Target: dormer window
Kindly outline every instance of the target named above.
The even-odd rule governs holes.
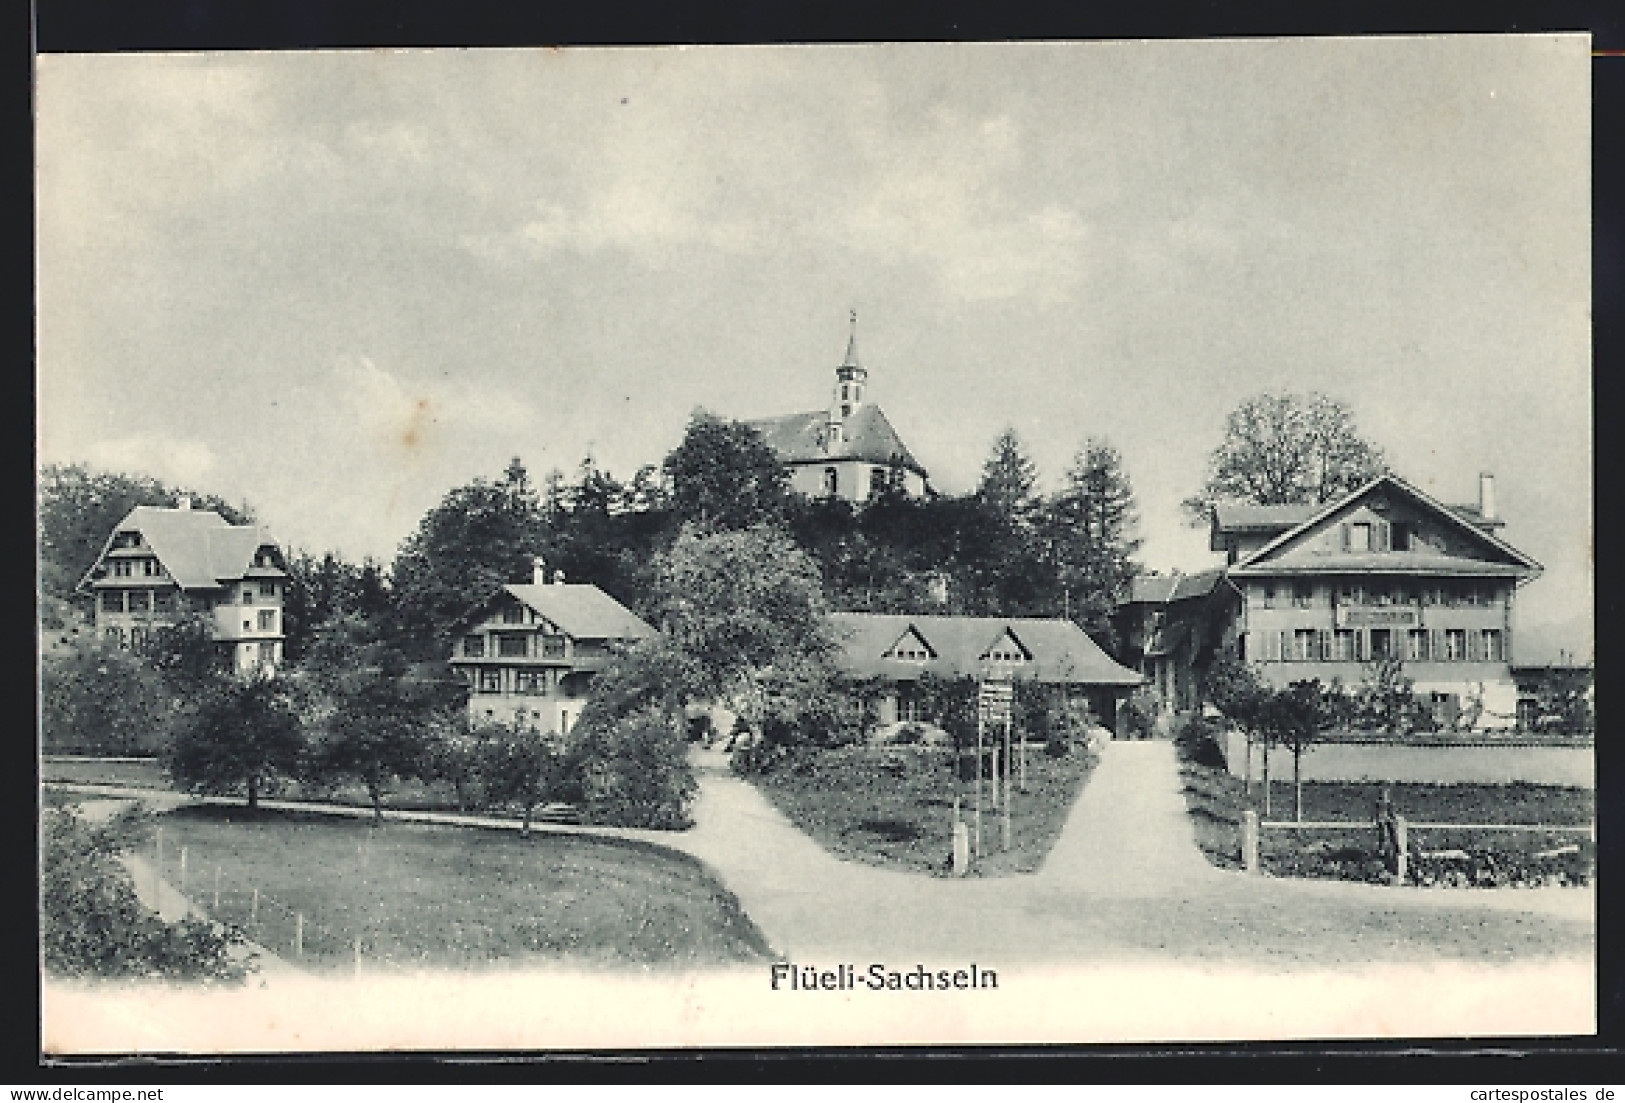
[[[1368,552],[1372,550],[1372,525],[1367,522],[1357,522],[1349,525],[1349,551],[1354,552]]]

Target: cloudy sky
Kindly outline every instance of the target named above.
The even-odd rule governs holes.
[[[1013,425],[1052,486],[1088,436],[1118,445],[1138,495],[1148,565],[1198,570],[1212,558],[1180,514],[1235,403],[1264,389],[1321,390],[1346,401],[1401,474],[1439,498],[1472,501],[1481,469],[1496,473],[1507,538],[1548,567],[1520,600],[1525,643],[1589,649],[1591,587],[1589,41],[1578,36],[631,50],[364,52],[40,57],[38,68],[40,458],[149,473],[250,502],[285,545],[386,559],[445,491],[521,456],[534,475],[592,457],[622,478],[671,449],[696,406],[742,419],[824,406],[855,308],[871,392],[942,490],[968,490],[996,433]]]

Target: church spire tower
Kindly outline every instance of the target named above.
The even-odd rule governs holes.
[[[839,443],[843,436],[842,425],[864,401],[864,395],[867,379],[867,371],[859,361],[856,332],[857,324],[857,312],[853,309],[850,313],[850,335],[845,358],[836,371],[837,380],[830,407],[828,441],[832,446]]]

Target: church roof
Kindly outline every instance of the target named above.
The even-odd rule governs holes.
[[[879,407],[864,403],[843,421],[842,440],[836,448],[826,451],[823,442],[830,414],[823,410],[749,421],[749,425],[758,431],[783,462],[790,464],[824,463],[833,460],[859,460],[878,464],[899,465],[927,478],[928,473],[912,455]],[[849,351],[849,359],[856,355],[854,348]]]

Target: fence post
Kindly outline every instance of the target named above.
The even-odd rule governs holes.
[[[362,941],[359,937],[354,940],[354,972],[356,977],[361,976],[362,962]]]
[[[188,847],[182,846],[180,851],[179,870],[180,891],[183,896],[186,894],[187,885]]]
[[[953,827],[953,849],[952,854],[954,876],[965,876],[968,871],[969,859],[969,845],[967,825],[956,818]]]
[[[218,912],[220,905],[220,894],[221,866],[217,864],[214,882],[213,900],[212,905],[214,911]]]
[[[251,923],[257,923],[257,918],[259,898],[259,890],[255,886],[252,891],[251,912]]]
[[[162,889],[163,839],[163,827],[156,828],[155,839],[154,899],[158,902],[155,906],[161,909]]]
[[[1408,878],[1408,825],[1406,819],[1403,815],[1396,815],[1394,819],[1396,848],[1395,883],[1399,885],[1405,884]]]
[[[302,956],[303,935],[304,921],[302,913],[296,913],[296,924],[294,944],[294,950],[295,956]]]
[[[1260,841],[1260,828],[1258,815],[1256,811],[1249,809],[1242,812],[1242,858],[1245,872],[1256,875],[1260,869],[1259,857]]]

